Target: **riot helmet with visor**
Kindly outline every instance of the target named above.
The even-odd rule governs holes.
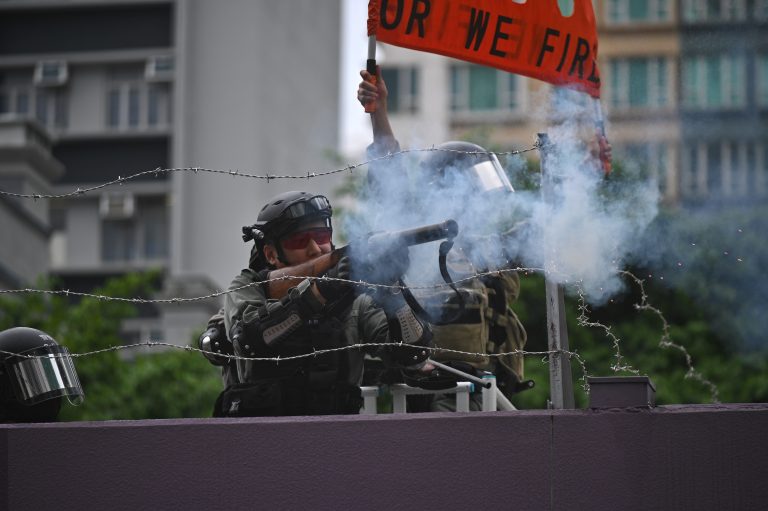
[[[421,164],[422,168],[431,174],[431,184],[438,188],[444,188],[449,187],[458,180],[469,185],[473,191],[480,194],[493,193],[513,193],[514,190],[496,155],[487,151],[479,145],[463,141],[450,141],[439,145]]]
[[[72,358],[67,348],[59,345],[51,336],[39,330],[26,327],[16,327],[0,332],[0,422],[45,422],[55,420],[60,409],[62,397],[66,397],[72,404],[81,404],[84,394]]]

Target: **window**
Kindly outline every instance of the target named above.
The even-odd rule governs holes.
[[[681,191],[683,195],[692,198],[699,197],[739,199],[759,196],[764,193],[766,185],[766,173],[764,157],[765,147],[764,142],[723,140],[706,143],[693,143],[683,147],[682,158]]]
[[[682,67],[683,95],[682,100],[685,107],[698,109],[710,109],[744,107],[745,103],[745,76],[746,72],[745,59],[741,56],[719,54],[687,58],[683,60]]]
[[[521,81],[517,75],[486,67],[473,65],[452,65],[451,70],[451,109],[455,112],[482,112],[499,111],[506,112],[518,110],[521,106],[520,96],[522,92]]]
[[[103,218],[101,226],[101,253],[103,262],[136,262],[140,263],[151,262],[166,258],[168,254],[167,210],[163,197],[142,197],[137,200],[135,213],[131,216],[109,215]]]
[[[768,0],[755,0],[754,7],[754,19],[758,21],[768,21]]]
[[[106,94],[106,124],[108,128],[116,130],[137,131],[146,129],[167,127],[171,121],[171,83],[166,81],[157,81],[147,82],[141,68],[137,66],[113,68]]]
[[[695,197],[703,194],[703,187],[700,185],[699,174],[700,163],[702,159],[699,144],[690,144],[682,147],[681,158],[680,190],[682,196],[689,198]]]
[[[160,202],[152,205],[146,205],[142,213],[143,225],[143,253],[145,258],[150,260],[164,258],[168,256],[168,239],[167,216],[166,210]]]
[[[670,0],[607,0],[607,16],[608,22],[614,24],[668,21],[670,18]]]
[[[170,86],[166,83],[157,83],[127,82],[129,83],[112,84],[107,93],[106,123],[108,128],[126,130],[135,130],[167,127],[170,123]]]
[[[764,140],[755,144],[754,158],[755,158],[753,177],[753,181],[756,195],[761,196],[765,196],[768,191],[768,140]]]
[[[629,59],[613,59],[609,61],[610,71],[611,95],[610,99],[612,106],[618,109],[645,108],[662,107],[668,105],[668,62],[666,58],[631,58]]]
[[[66,89],[60,87],[56,88],[46,87],[34,87],[33,82],[33,70],[26,70],[17,72],[9,72],[0,74],[0,114],[11,114],[23,118],[33,118],[51,130],[61,130],[66,128],[68,123],[68,97]]]
[[[683,0],[682,18],[684,22],[693,23],[719,22],[726,21],[746,21],[746,0]]]
[[[757,97],[756,99],[759,106],[768,107],[768,54],[762,54],[757,56],[756,69],[756,93]]]
[[[102,222],[102,258],[104,262],[125,262],[134,260],[136,256],[135,232],[135,222],[131,219],[107,219]]]
[[[393,68],[381,68],[382,76],[387,85],[388,93],[388,110],[395,113],[408,112],[413,113],[418,110],[419,88],[418,75],[418,70],[414,67],[403,67]]]

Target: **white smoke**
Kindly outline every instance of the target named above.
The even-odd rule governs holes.
[[[659,196],[657,184],[648,180],[623,182],[621,190],[606,186],[604,177],[582,138],[582,127],[576,120],[584,117],[584,105],[560,101],[557,112],[564,121],[547,129],[550,142],[544,172],[545,180],[549,185],[529,190],[518,190],[512,194],[479,194],[469,173],[447,172],[441,181],[431,172],[412,159],[400,156],[381,161],[368,172],[376,172],[380,186],[362,203],[363,225],[345,226],[353,239],[362,230],[394,230],[419,226],[452,219],[458,222],[460,233],[456,241],[456,248],[482,256],[485,267],[477,270],[501,268],[519,264],[528,268],[543,269],[551,281],[568,285],[578,283],[591,303],[600,304],[622,289],[618,271],[632,259],[636,241],[656,215]],[[437,245],[431,244],[411,248],[411,268],[408,274],[409,282],[441,282],[437,265]],[[510,157],[505,164],[513,178],[526,171],[520,157]],[[432,153],[421,154],[422,159]]]

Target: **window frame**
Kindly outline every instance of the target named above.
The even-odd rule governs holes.
[[[471,73],[473,68],[482,69],[484,66],[468,63],[452,63],[450,67],[449,111],[451,116],[458,117],[478,117],[498,115],[506,116],[523,113],[525,107],[526,79],[522,76],[493,68],[495,75],[495,99],[496,107],[488,109],[475,109],[471,107],[472,92],[471,87]]]
[[[681,103],[683,108],[687,110],[711,111],[720,110],[736,110],[745,108],[747,104],[747,89],[746,85],[747,63],[745,56],[726,53],[696,54],[683,58],[681,64],[681,86],[682,92]],[[713,58],[717,58],[717,70],[715,74],[718,81],[717,86],[721,91],[721,100],[715,104],[710,103],[709,97],[711,92],[708,70]]]
[[[671,67],[671,60],[665,56],[645,56],[643,57],[623,57],[609,59],[608,64],[610,71],[610,100],[611,108],[622,112],[644,110],[657,110],[669,107],[671,101],[669,90]],[[645,104],[633,105],[631,95],[630,84],[633,83],[630,79],[631,65],[633,61],[642,61],[648,65],[645,78],[647,90],[647,99]]]
[[[649,15],[643,19],[631,19],[629,5],[632,0],[605,0],[605,12],[606,25],[656,24],[661,23],[667,23],[672,21],[672,10],[668,0],[647,0],[648,10]]]
[[[684,24],[700,24],[730,22],[744,22],[748,19],[747,12],[747,0],[681,0],[681,22]],[[710,12],[710,1],[716,2],[719,6],[720,14]]]
[[[392,89],[391,78],[387,82],[389,95],[388,102],[388,111],[393,114],[415,114],[419,112],[421,92],[420,69],[414,65],[397,65],[393,66],[381,66],[382,75],[393,73],[397,73],[396,87]],[[393,98],[395,101],[393,105]]]

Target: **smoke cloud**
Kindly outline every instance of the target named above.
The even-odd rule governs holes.
[[[618,271],[631,262],[644,230],[657,214],[659,196],[657,183],[647,180],[624,180],[619,188],[608,185],[581,134],[583,130],[578,120],[585,117],[584,104],[559,102],[558,113],[563,122],[552,124],[547,131],[551,143],[547,149],[542,185],[509,193],[481,193],[472,174],[448,168],[437,174],[422,163],[434,153],[419,153],[420,158],[399,156],[383,160],[369,169],[377,184],[362,201],[361,210],[364,221],[344,226],[353,238],[371,230],[398,230],[453,219],[460,225],[455,250],[465,252],[475,264],[475,271],[520,266],[544,270],[550,280],[567,285],[580,285],[591,304],[600,304],[622,289]],[[436,243],[411,248],[411,267],[407,276],[410,284],[442,283],[438,270]],[[505,167],[513,182],[531,180],[523,155],[506,158]],[[540,181],[538,171],[533,180]]]

